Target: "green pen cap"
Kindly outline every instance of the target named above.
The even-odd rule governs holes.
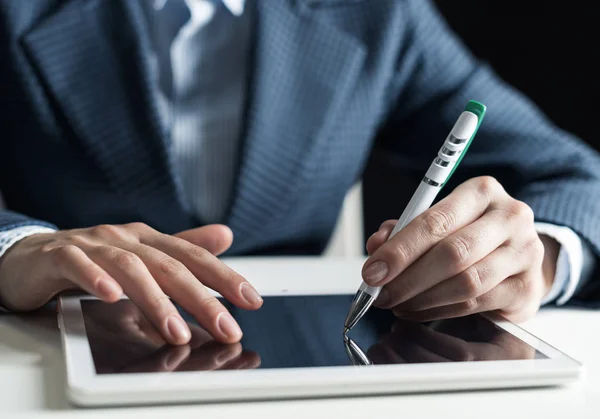
[[[476,115],[478,121],[475,129],[472,135],[468,140],[466,145],[455,164],[447,178],[443,186],[447,183],[456,169],[459,165],[470,146],[474,138],[477,133],[486,112],[486,106],[479,102],[472,100],[470,100],[463,111],[469,112]]]
[[[486,106],[479,102],[472,100],[470,101],[469,101],[465,108],[465,110],[474,114],[478,117],[480,124],[486,112]]]

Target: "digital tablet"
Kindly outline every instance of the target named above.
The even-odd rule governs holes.
[[[253,281],[264,297],[264,307],[254,312],[241,310],[224,301],[244,332],[241,342],[233,345],[217,344],[186,312],[180,311],[190,325],[193,337],[189,345],[169,347],[128,298],[109,304],[90,297],[62,297],[59,306],[59,319],[67,371],[67,396],[75,404],[85,406],[119,405],[343,396],[435,391],[561,385],[577,379],[583,369],[579,363],[515,325],[496,315],[478,315],[425,323],[415,323],[395,318],[390,311],[372,308],[347,336],[343,337],[343,325],[352,297],[347,284],[338,287],[342,292],[335,292],[330,284],[323,286],[323,281],[307,277],[305,281],[272,280],[262,286]]]

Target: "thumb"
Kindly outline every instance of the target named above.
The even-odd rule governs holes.
[[[187,230],[174,234],[174,236],[183,239],[207,250],[216,256],[226,251],[231,246],[233,239],[233,233],[229,227],[219,224],[213,224],[193,229]]]

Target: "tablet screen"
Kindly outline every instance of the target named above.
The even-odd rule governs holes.
[[[128,299],[111,304],[95,300],[82,300],[81,305],[86,329],[96,370],[100,374],[269,368],[291,368],[358,365],[366,367],[379,364],[448,362],[467,362],[485,360],[507,360],[547,358],[532,347],[480,315],[423,323],[415,323],[395,318],[390,311],[372,308],[344,339],[342,334],[344,320],[353,297],[345,295],[328,295],[324,296],[283,296],[265,297],[263,308],[254,312],[238,309],[227,302],[223,302],[241,326],[244,336],[239,344],[229,345],[216,343],[185,311],[180,310],[192,330],[191,344],[176,347],[167,345],[138,309]]]

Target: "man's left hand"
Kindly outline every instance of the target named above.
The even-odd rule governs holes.
[[[370,256],[363,268],[363,279],[370,285],[384,286],[374,305],[383,308],[391,308],[398,317],[419,321],[423,321],[462,316],[478,312],[497,311],[510,320],[521,321],[533,316],[539,308],[541,300],[549,291],[554,280],[559,244],[551,238],[538,235],[535,229],[533,212],[528,205],[511,197],[495,179],[490,177],[472,178],[457,187],[452,193],[415,219],[389,240],[387,239],[397,220],[386,221],[367,241],[367,250]]]

